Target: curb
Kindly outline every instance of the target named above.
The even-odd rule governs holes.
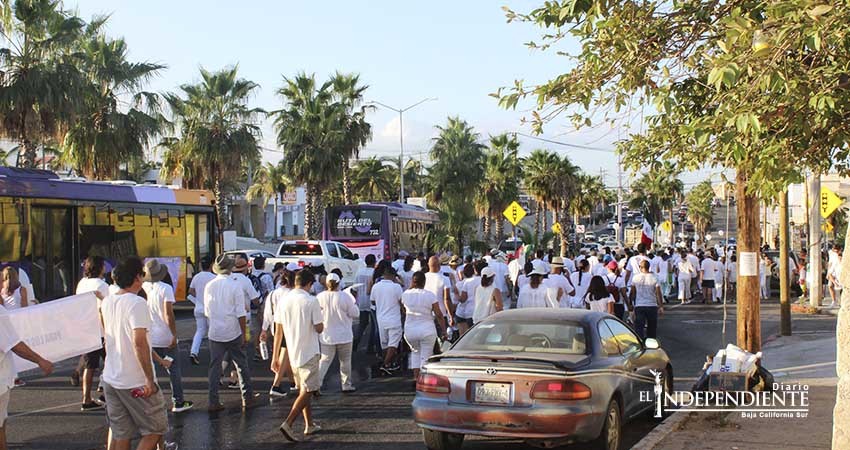
[[[665,419],[642,439],[631,448],[631,450],[652,450],[664,439],[674,431],[689,417],[689,413],[677,411]]]

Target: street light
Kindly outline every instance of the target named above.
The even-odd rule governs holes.
[[[371,103],[379,105],[396,112],[399,114],[399,122],[400,156],[399,162],[400,180],[400,190],[399,203],[404,203],[404,166],[403,157],[404,153],[403,140],[403,113],[427,101],[436,101],[437,97],[430,97],[421,100],[405,108],[401,108],[401,109],[393,107],[378,101],[372,101]]]

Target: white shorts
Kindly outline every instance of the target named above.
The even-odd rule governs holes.
[[[8,417],[8,407],[10,396],[11,388],[4,393],[0,395],[0,429],[4,426],[6,418]]]
[[[403,333],[401,327],[396,327],[386,328],[380,327],[379,332],[381,348],[385,350],[389,348],[397,347],[401,340]]]

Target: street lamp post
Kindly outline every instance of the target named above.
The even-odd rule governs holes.
[[[404,163],[403,158],[404,154],[403,139],[403,113],[425,102],[438,100],[436,97],[430,97],[421,100],[405,108],[396,108],[378,101],[370,102],[382,106],[399,114],[399,125],[400,157],[399,161],[400,181],[400,188],[399,203],[404,203]]]

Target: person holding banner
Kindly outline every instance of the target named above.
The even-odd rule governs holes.
[[[84,277],[79,282],[74,293],[78,295],[92,291],[97,298],[98,314],[102,300],[109,295],[108,286],[104,279],[105,271],[105,263],[103,258],[99,256],[88,256],[84,263]],[[92,397],[92,389],[94,374],[100,367],[100,361],[105,358],[104,348],[100,348],[81,356],[82,374],[81,378],[83,401],[81,411],[89,411],[103,408],[103,403],[94,401]]]
[[[14,386],[15,371],[12,354],[13,353],[38,365],[45,375],[49,375],[53,370],[53,364],[42,357],[31,349],[27,344],[20,340],[16,333],[9,316],[9,312],[4,307],[0,307],[0,450],[7,450],[5,427],[11,390]]]

